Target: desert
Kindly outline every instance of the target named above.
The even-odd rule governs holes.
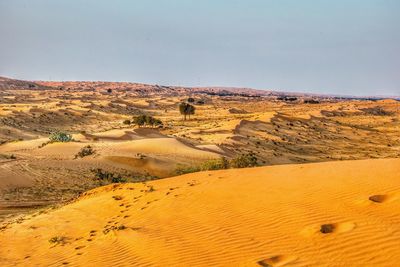
[[[171,0],[136,1],[76,0],[61,1],[45,0],[28,1],[0,0],[0,267],[242,267],[400,267],[400,0],[339,0],[333,1],[297,0],[203,0],[199,1]]]
[[[294,96],[282,93],[235,88],[202,88],[168,87],[130,83],[25,81],[2,78],[0,82],[1,91],[0,200],[1,219],[0,242],[2,246],[0,261],[3,266],[228,266],[356,266],[361,262],[382,266],[395,266],[399,259],[400,185],[400,102],[394,99],[339,98],[332,96],[299,94]],[[181,102],[195,106],[195,113],[185,120],[179,109]],[[143,116],[155,117],[153,124],[138,125],[134,119]]]

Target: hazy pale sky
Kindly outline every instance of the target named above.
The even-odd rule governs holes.
[[[294,91],[362,95],[400,95],[400,0],[225,0],[115,0],[111,1],[99,0],[0,0],[0,76],[34,80],[93,80],[126,81],[172,85],[201,86],[231,86]]]

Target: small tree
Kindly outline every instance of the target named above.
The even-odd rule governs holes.
[[[187,103],[182,102],[179,106],[179,110],[182,115],[184,116],[184,120],[186,120],[186,118],[188,115],[190,120],[190,115],[194,115],[195,113],[195,108],[194,106]]]

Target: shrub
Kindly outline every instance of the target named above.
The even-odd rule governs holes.
[[[187,100],[187,102],[191,103],[195,102],[195,99],[191,97],[190,96]]]
[[[211,170],[216,170],[225,169],[229,168],[229,163],[225,157],[220,157],[222,158],[209,160],[203,163],[200,167],[200,168],[202,171]]]
[[[360,110],[363,111],[365,115],[378,116],[391,116],[395,115],[395,113],[390,111],[388,111],[383,108],[379,106],[375,107],[369,108],[364,108]]]
[[[95,177],[95,179],[101,181],[107,181],[113,183],[125,183],[126,181],[126,179],[121,176],[121,174],[116,175],[116,174],[106,171],[103,170],[99,168],[98,169],[94,169],[90,170],[94,173]]]
[[[51,142],[69,142],[73,141],[72,135],[67,133],[61,132],[55,132],[50,135],[49,138]]]
[[[178,166],[178,167],[175,171],[176,174],[179,175],[196,172],[202,171],[213,170],[228,169],[229,167],[229,163],[227,159],[223,157],[222,157],[218,159],[213,159],[206,161],[200,165],[196,166],[190,166],[184,165]]]
[[[230,161],[230,166],[233,168],[240,168],[253,167],[258,165],[256,156],[254,153],[250,152],[250,153],[240,155],[231,160]]]
[[[127,119],[123,121],[123,124],[128,125],[132,124],[131,123],[131,121]]]
[[[9,159],[16,159],[16,156],[14,154],[8,155],[4,154],[0,154],[0,158]]]
[[[75,158],[79,158],[77,157],[83,158],[83,157],[91,155],[95,153],[95,150],[89,145],[84,147],[75,155]]]
[[[198,166],[191,166],[181,165],[176,168],[175,172],[177,175],[181,175],[191,173],[197,172],[201,171],[201,168]]]
[[[147,115],[141,115],[139,116],[138,116],[133,119],[133,123],[134,123],[140,127],[145,126],[158,127],[162,127],[163,125],[162,121],[151,116]]]

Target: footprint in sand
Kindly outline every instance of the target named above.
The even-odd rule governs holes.
[[[387,199],[388,201],[388,196],[386,195],[373,195],[369,197],[369,200],[376,203],[382,203],[386,201]]]
[[[293,262],[298,259],[296,258],[298,257],[290,256],[286,256],[279,255],[275,256],[258,261],[258,265],[265,267],[274,267],[285,266],[285,265]]]
[[[343,233],[348,232],[352,230],[356,227],[356,224],[352,222],[345,222],[341,223],[329,223],[318,225],[312,225],[305,228],[301,231],[301,235],[308,237],[320,234],[322,235],[326,235],[339,233]]]

